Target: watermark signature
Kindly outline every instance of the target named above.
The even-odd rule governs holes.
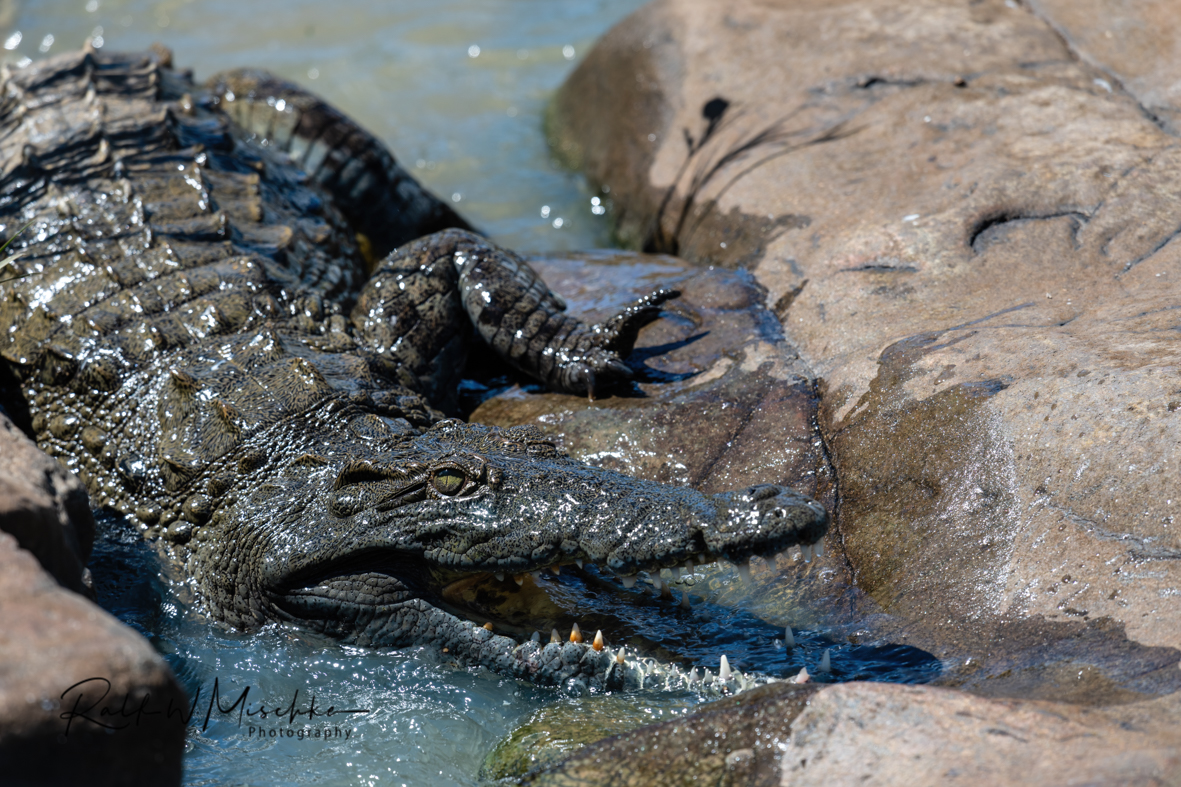
[[[314,694],[300,703],[300,689],[295,690],[288,702],[251,701],[252,686],[247,686],[236,697],[223,699],[216,676],[206,702],[201,702],[205,687],[199,686],[188,707],[178,707],[171,697],[166,704],[154,700],[150,692],[133,699],[130,694],[111,697],[111,681],[103,677],[93,677],[75,683],[63,692],[60,718],[66,722],[65,735],[76,725],[91,725],[114,731],[157,721],[199,727],[204,733],[212,720],[236,716],[238,729],[248,722],[247,736],[261,738],[329,739],[340,738],[347,740],[355,730],[325,724],[335,717],[348,717],[371,713],[371,708],[339,708],[332,704],[327,705]],[[308,726],[316,719],[323,719],[321,728]],[[288,725],[265,727],[260,724],[267,719],[274,725]]]

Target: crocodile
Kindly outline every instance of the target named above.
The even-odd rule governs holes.
[[[121,515],[179,566],[212,617],[243,631],[277,620],[362,646],[427,645],[461,663],[540,683],[608,687],[643,681],[644,667],[573,632],[569,642],[540,643],[529,594],[536,572],[585,566],[628,588],[640,573],[725,559],[745,567],[752,556],[821,548],[829,517],[822,505],[779,484],[762,483],[716,496],[621,475],[568,458],[533,427],[496,428],[457,420],[456,391],[468,353],[484,352],[555,391],[595,397],[627,385],[633,373],[626,360],[639,332],[677,292],[658,290],[597,325],[577,320],[521,256],[481,238],[460,216],[413,181],[378,140],[322,100],[263,71],[236,70],[200,84],[172,67],[169,53],[116,54],[90,48],[4,71],[0,99],[0,220],[17,256],[0,282],[0,356],[19,382],[29,427],[41,447],[84,480],[95,506]]]

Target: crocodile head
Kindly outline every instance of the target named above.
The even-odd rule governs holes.
[[[497,428],[446,420],[429,429],[369,444],[361,454],[354,444],[298,460],[276,477],[285,479],[242,500],[216,524],[222,535],[196,545],[197,579],[226,581],[212,604],[235,623],[279,618],[361,645],[436,645],[460,659],[547,683],[557,682],[535,658],[530,663],[518,644],[533,628],[548,629],[550,608],[529,574],[573,564],[628,587],[638,574],[723,559],[743,567],[755,554],[769,559],[795,545],[814,545],[825,533],[828,517],[822,505],[780,486],[767,483],[720,495],[646,481],[587,465],[564,456],[533,427]]]

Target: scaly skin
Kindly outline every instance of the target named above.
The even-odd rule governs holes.
[[[820,540],[828,519],[821,505],[771,483],[717,496],[639,480],[570,460],[529,427],[502,430],[445,419],[468,350],[481,345],[556,390],[593,395],[631,376],[624,360],[639,330],[675,292],[660,291],[598,326],[573,319],[525,261],[463,229],[462,221],[405,175],[377,142],[313,96],[257,72],[216,78],[207,92],[148,57],[86,52],[52,59],[6,76],[0,98],[0,216],[6,236],[32,220],[18,240],[17,278],[0,284],[0,353],[19,377],[39,443],[84,479],[96,504],[116,510],[167,546],[193,579],[210,614],[242,629],[281,619],[360,645],[433,645],[455,659],[540,683],[622,688],[644,682],[642,669],[582,643],[543,646],[487,631],[471,619],[507,632],[531,622],[499,612],[528,594],[527,573],[587,562],[628,582],[638,573],[722,558],[738,563]],[[369,275],[361,249],[398,245]],[[649,667],[661,680],[687,680],[673,669]],[[441,224],[461,225],[411,242]]]

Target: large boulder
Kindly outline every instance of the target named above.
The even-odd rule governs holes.
[[[5,785],[101,785],[180,784],[188,705],[185,693],[162,658],[144,638],[87,599],[64,588],[6,533],[0,533],[0,767]]]
[[[188,705],[183,688],[149,642],[82,595],[93,595],[84,569],[95,535],[86,493],[77,479],[44,454],[0,413],[0,774],[5,785],[99,785],[180,784]]]
[[[588,785],[712,784],[726,787],[831,785],[835,784],[933,786],[950,784],[989,787],[1000,784],[1061,785],[1181,785],[1181,732],[1175,723],[1181,704],[1176,695],[1101,711],[1062,703],[986,699],[946,689],[869,683],[851,683],[824,688],[775,684],[707,706],[694,715],[655,724],[587,746],[559,763],[540,766],[526,775],[523,783],[537,787]]]
[[[95,525],[90,511],[87,493],[78,480],[53,459],[45,454],[8,419],[0,409],[0,529],[14,536],[21,547],[30,551],[63,586],[79,592],[90,593],[85,567],[93,545]]]
[[[924,648],[944,659],[944,682],[984,694],[1100,703],[1124,702],[1181,688],[1181,522],[1181,342],[1177,340],[1181,269],[1181,159],[1166,108],[1176,106],[1164,63],[1171,62],[1181,11],[1160,3],[1089,2],[1090,16],[1068,3],[1034,2],[1051,22],[1018,3],[860,0],[787,2],[656,0],[605,35],[561,89],[548,118],[554,146],[609,196],[623,238],[647,249],[752,272],[807,374],[819,381],[819,424],[835,471],[836,521],[831,541],[840,544],[848,574],[881,611],[874,632]],[[1091,46],[1132,29],[1151,31],[1119,51]]]

